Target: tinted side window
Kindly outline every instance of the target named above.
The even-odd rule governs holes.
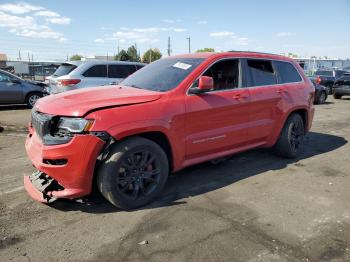
[[[111,78],[125,78],[127,77],[136,71],[136,67],[133,65],[109,65],[108,70],[108,77]]]
[[[95,65],[88,69],[83,75],[83,76],[88,77],[107,77],[107,66],[105,65]]]
[[[265,60],[249,60],[248,58],[247,63],[249,71],[250,69],[252,79],[254,83],[254,86],[258,86],[269,85],[277,84],[277,80],[276,75],[272,66],[271,61]]]
[[[227,60],[220,61],[211,66],[209,69],[207,69],[203,76],[208,76],[213,78],[214,84],[214,90],[221,90],[237,88],[239,87],[239,61],[240,60],[237,59]],[[198,80],[194,85],[198,85]]]
[[[144,65],[136,65],[137,70],[138,70],[144,67]]]
[[[279,83],[289,83],[298,82],[302,81],[302,80],[299,74],[296,69],[291,63],[279,61],[274,61],[274,65],[278,73],[279,79]]]

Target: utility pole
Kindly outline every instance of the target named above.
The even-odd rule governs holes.
[[[168,37],[168,47],[167,52],[169,57],[171,54],[171,44],[170,40],[171,42],[170,37]]]
[[[191,52],[191,38],[189,37],[185,38],[188,40],[188,50],[190,54]]]
[[[150,48],[149,51],[149,63],[153,62],[152,61],[152,54],[151,56],[152,52],[152,48]]]
[[[120,52],[120,47],[119,43],[120,39],[117,39],[117,45],[118,55]]]
[[[19,49],[19,56],[18,58],[21,62],[21,53]]]

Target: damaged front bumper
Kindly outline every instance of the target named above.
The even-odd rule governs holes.
[[[55,180],[50,177],[44,173],[40,171],[35,171],[34,173],[29,176],[24,176],[24,184],[27,191],[30,196],[37,201],[44,203],[50,203],[56,200],[57,198],[52,195],[52,192],[61,191],[65,189]]]
[[[36,200],[44,203],[48,203],[59,198],[73,199],[85,196],[91,193],[92,186],[93,174],[97,158],[101,152],[106,142],[96,136],[91,134],[74,136],[69,143],[57,145],[44,145],[34,130],[30,129],[30,133],[27,138],[25,146],[28,155],[33,165],[38,171],[29,176],[24,176],[24,185],[29,195]]]

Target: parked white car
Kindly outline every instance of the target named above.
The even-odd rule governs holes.
[[[130,75],[145,65],[144,63],[116,61],[70,61],[62,64],[49,79],[49,85],[48,92],[51,94],[55,94],[80,88],[92,87],[113,84],[117,84]]]

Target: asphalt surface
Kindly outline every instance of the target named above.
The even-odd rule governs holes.
[[[18,131],[25,127],[31,112],[23,108],[0,108],[0,123],[4,128],[0,135],[0,261],[7,261],[350,261],[350,144],[350,100],[334,100],[330,97],[327,104],[316,106],[316,113],[312,131],[307,135],[304,154],[298,160],[287,160],[276,157],[267,150],[255,150],[234,156],[219,165],[206,163],[183,170],[170,178],[163,194],[158,201],[147,207],[131,212],[120,211],[109,204],[96,192],[84,202],[58,201],[49,206],[38,203],[29,198],[22,187],[22,176],[34,171],[25,155],[24,146],[25,133]]]

